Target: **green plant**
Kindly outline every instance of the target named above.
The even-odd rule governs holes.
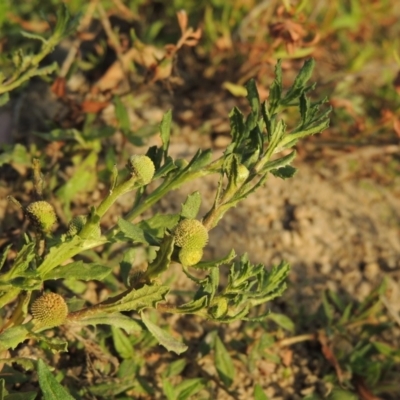
[[[295,157],[295,151],[290,149],[302,138],[320,132],[328,126],[329,108],[320,113],[320,106],[326,101],[311,102],[307,95],[314,85],[307,86],[315,61],[309,60],[304,65],[291,88],[283,93],[281,66],[278,61],[268,102],[260,102],[255,82],[251,80],[246,86],[251,110],[246,117],[235,107],[230,115],[232,141],[220,158],[211,161],[211,151],[198,151],[190,161],[179,159],[174,161],[168,153],[172,113],[165,113],[160,125],[161,147],[150,147],[145,155],[135,155],[129,158],[125,170],[119,171],[116,166],[110,172],[109,192],[99,204],[91,207],[87,215],[72,218],[65,233],[52,235],[51,231],[56,221],[54,209],[49,202],[43,199],[43,183],[39,160],[33,162],[34,187],[37,199],[24,208],[15,198],[9,198],[22,209],[34,228],[33,235],[24,235],[24,243],[13,260],[8,260],[10,247],[6,248],[0,261],[0,308],[13,304],[13,313],[0,330],[0,350],[13,349],[27,339],[33,339],[55,352],[67,351],[67,341],[45,335],[43,331],[59,326],[70,327],[82,327],[90,325],[111,325],[115,336],[120,328],[128,332],[145,330],[167,349],[179,354],[187,349],[186,345],[173,337],[154,323],[149,316],[149,309],[178,314],[194,314],[213,321],[228,323],[238,320],[256,321],[265,318],[265,314],[258,315],[255,308],[281,295],[285,288],[285,280],[289,272],[289,265],[283,262],[268,271],[262,264],[253,265],[245,254],[237,260],[233,250],[220,260],[201,261],[209,230],[213,229],[228,210],[262,186],[270,173],[284,179],[292,177],[297,170],[290,165]],[[63,301],[61,295],[47,292],[30,304],[33,297],[50,283],[60,279],[74,281],[107,280],[113,271],[112,267],[96,262],[87,262],[83,257],[90,250],[101,246],[128,249],[139,246],[156,249],[155,256],[149,258],[146,268],[138,273],[131,270],[134,253],[128,252],[118,265],[125,288],[114,293],[105,301],[89,306]],[[188,196],[179,214],[159,215],[144,219],[144,213],[171,191],[176,190],[187,182],[212,174],[220,175],[213,205],[202,218],[198,217],[201,201],[200,193],[196,192]],[[49,72],[38,68],[39,62],[72,26],[63,10],[53,35],[48,41],[44,40],[40,56],[21,58],[24,62],[17,65],[16,73],[1,84],[3,94],[17,87],[32,76]],[[199,287],[184,304],[168,302],[167,297],[171,289],[165,277],[171,263],[181,263],[182,272]],[[118,198],[127,193],[135,193],[131,209],[117,224],[102,235],[100,229],[101,220]],[[53,390],[69,396],[51,375],[44,364],[39,362],[37,366],[40,386],[46,399]],[[299,108],[300,122],[289,130],[279,115],[293,105]],[[229,268],[228,281],[224,288],[220,286],[220,268],[223,264]],[[33,317],[32,321],[24,322],[30,311]],[[28,361],[19,359],[19,363],[31,366]],[[223,353],[222,342],[216,347]],[[16,360],[1,360],[9,364]]]
[[[19,87],[24,83],[34,77],[41,77],[49,75],[55,72],[58,68],[56,61],[47,66],[41,66],[40,64],[47,55],[51,53],[59,42],[76,28],[80,16],[71,18],[65,5],[61,5],[57,14],[57,22],[48,40],[42,36],[22,31],[22,35],[27,38],[37,40],[42,43],[40,50],[37,54],[25,53],[20,49],[14,52],[11,56],[12,65],[7,68],[3,66],[5,71],[9,70],[10,73],[7,77],[2,71],[0,74],[0,106],[5,104],[9,98],[9,92]]]

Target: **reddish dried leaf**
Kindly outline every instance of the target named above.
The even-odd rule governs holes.
[[[394,119],[393,124],[393,128],[397,136],[400,138],[400,119],[396,119],[398,118]]]
[[[109,103],[110,102],[105,102],[89,100],[85,100],[81,105],[82,112],[87,113],[97,113],[99,112],[106,107]]]
[[[325,332],[321,330],[320,332],[319,330],[317,337],[319,342],[321,346],[322,352],[327,361],[334,367],[338,378],[339,382],[343,382],[343,373],[340,367],[339,363],[330,346],[329,347],[328,339],[326,336]]]
[[[62,77],[57,77],[53,83],[51,87],[51,91],[59,98],[63,98],[66,94],[66,79]]]
[[[184,34],[187,28],[188,23],[188,19],[186,11],[182,10],[181,10],[177,12],[177,15],[178,23],[182,33],[182,35]]]
[[[293,351],[290,349],[285,349],[281,352],[282,362],[284,366],[288,367],[292,364],[293,356]]]
[[[381,400],[381,398],[376,396],[366,387],[364,379],[361,377],[357,377],[353,379],[353,383],[358,394],[360,399],[363,400]]]
[[[397,93],[400,95],[400,71],[398,71],[397,75],[393,82],[393,84]]]

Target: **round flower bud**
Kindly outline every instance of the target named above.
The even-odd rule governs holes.
[[[30,204],[26,207],[25,212],[30,221],[34,224],[35,227],[45,233],[49,232],[55,223],[56,223],[57,219],[54,209],[52,205],[45,201],[37,201]]]
[[[31,307],[31,312],[35,321],[37,326],[44,327],[51,327],[58,326],[63,324],[68,314],[68,308],[66,303],[62,296],[55,293],[46,293],[38,298],[34,301]]]
[[[241,164],[238,166],[237,183],[237,184],[241,184],[247,179],[249,175],[249,171],[245,165]]]
[[[211,308],[210,306],[209,312],[213,318],[218,319],[226,315],[228,311],[228,302],[226,298],[224,297],[219,297],[216,300],[214,297],[214,303]]]
[[[87,221],[87,216],[85,215],[79,215],[72,218],[68,225],[68,229],[66,233],[68,237],[72,237],[80,233]],[[93,237],[97,237],[101,236],[101,231],[100,227],[96,227],[96,230],[90,235]]]
[[[179,255],[179,260],[184,267],[192,266],[198,263],[201,259],[203,255],[203,252],[202,248],[198,249],[194,249],[182,248],[179,252],[178,257]]]
[[[180,221],[174,231],[175,243],[178,246],[182,248],[195,249],[201,249],[207,244],[208,240],[208,231],[201,222],[195,219],[185,219]]]
[[[138,180],[143,184],[147,184],[150,183],[154,175],[155,169],[153,161],[147,156],[143,155],[135,155],[131,156],[127,164],[127,168],[131,174],[137,176]]]
[[[87,221],[87,216],[83,215],[79,215],[75,217],[69,222],[68,226],[67,235],[71,237],[77,235],[82,229],[86,223]]]

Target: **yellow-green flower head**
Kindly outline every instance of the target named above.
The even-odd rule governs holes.
[[[178,247],[192,249],[201,249],[207,244],[208,240],[208,231],[201,222],[195,219],[185,219],[180,221],[174,231],[175,243]]]
[[[137,176],[138,180],[143,184],[147,184],[150,183],[154,175],[155,169],[154,163],[148,156],[142,155],[135,155],[131,156],[127,164],[127,168],[131,174]]]
[[[245,165],[241,164],[238,166],[237,183],[237,184],[241,184],[247,179],[249,175],[249,171]]]
[[[56,214],[52,205],[45,201],[37,201],[30,204],[26,207],[25,212],[30,221],[34,224],[35,227],[45,233],[49,232],[57,220]]]
[[[226,298],[224,297],[217,297],[219,298],[214,298],[212,307],[210,307],[209,311],[213,318],[218,319],[226,315],[228,311],[228,302]]]
[[[201,261],[203,255],[203,251],[202,248],[198,249],[190,249],[185,247],[180,250],[178,256],[179,256],[179,260],[184,267],[192,266],[196,264]]]
[[[46,327],[54,327],[63,324],[68,314],[68,308],[66,303],[62,296],[55,293],[46,293],[38,298],[34,301],[31,307],[31,312],[35,321],[37,326]]]

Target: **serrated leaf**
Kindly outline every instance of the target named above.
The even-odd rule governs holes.
[[[155,278],[167,270],[171,262],[171,258],[174,248],[174,237],[171,235],[165,235],[161,243],[155,259],[150,263],[146,271],[146,276],[151,279]]]
[[[214,358],[216,369],[219,377],[222,381],[226,387],[230,387],[233,382],[235,374],[235,370],[232,359],[229,354],[226,348],[219,337],[217,335],[215,339],[215,343],[214,352],[215,350]]]
[[[291,332],[294,332],[295,326],[293,322],[290,318],[283,314],[275,313],[270,313],[265,317],[269,319],[270,319],[276,323],[276,324],[285,329]]]
[[[258,92],[255,81],[254,79],[250,79],[247,83],[246,86],[247,92],[247,96],[246,96],[248,100],[253,114],[258,117],[258,116],[260,112],[260,101]]]
[[[211,261],[202,261],[195,265],[194,267],[197,269],[204,269],[202,270],[219,267],[220,265],[229,264],[236,256],[236,252],[232,249],[227,255],[217,260]]]
[[[40,41],[44,44],[46,45],[47,44],[47,40],[41,36],[39,35],[34,34],[23,30],[20,30],[21,35],[27,38]]]
[[[65,341],[56,337],[48,337],[47,335],[35,333],[35,339],[41,342],[53,353],[67,352],[68,350],[68,342]]]
[[[35,245],[33,242],[23,246],[21,250],[18,252],[17,256],[14,261],[11,271],[7,274],[9,279],[11,279],[22,276],[29,266],[30,262],[34,259],[35,255]]]
[[[201,198],[200,193],[197,191],[187,197],[185,202],[183,203],[182,208],[181,214],[180,214],[182,218],[195,219],[199,211],[201,203]]]
[[[137,290],[133,289],[127,294],[120,299],[112,303],[103,305],[102,309],[106,312],[139,311],[140,311],[146,308],[154,308],[161,301],[165,300],[165,297],[170,290],[168,286],[152,286],[144,285],[143,287]]]
[[[139,227],[139,226],[132,223],[121,218],[118,218],[118,225],[121,231],[125,236],[133,241],[133,242],[146,244],[155,246],[159,245],[158,241],[150,234]]]
[[[139,227],[150,234],[154,237],[158,238],[162,238],[166,230],[172,230],[177,224],[179,220],[180,216],[179,214],[169,214],[165,215],[157,214],[148,219],[140,221],[137,225]]]
[[[270,161],[264,165],[265,166],[261,169],[260,173],[265,173],[269,171],[274,169],[278,169],[284,167],[292,162],[296,156],[296,151],[292,151],[292,152],[278,159]]]
[[[139,332],[143,329],[139,322],[129,317],[124,315],[117,312],[113,313],[101,313],[86,317],[82,318],[69,322],[69,324],[80,326],[85,326],[90,325],[94,326],[99,325],[109,325],[123,329],[127,333]]]
[[[187,167],[188,170],[192,172],[196,171],[207,165],[211,160],[212,153],[211,150],[198,150],[192,159],[189,163]]]
[[[292,86],[289,90],[286,95],[281,101],[281,105],[287,105],[291,103],[295,99],[299,97],[305,88],[306,83],[310,79],[316,62],[312,59],[308,59],[304,64],[297,76]]]
[[[47,366],[42,359],[38,359],[38,378],[40,387],[42,391],[43,399],[46,400],[62,399],[65,400],[75,400],[67,391],[55,378]]]
[[[131,343],[125,334],[118,328],[112,325],[111,328],[114,346],[116,351],[117,351],[121,358],[126,359],[130,359],[134,357],[134,351],[133,347]]]
[[[2,269],[4,265],[6,260],[7,260],[8,253],[10,249],[12,246],[12,244],[10,244],[6,246],[3,251],[0,258],[0,270]]]
[[[276,177],[283,179],[287,179],[291,178],[296,174],[297,170],[296,168],[289,165],[286,165],[286,166],[276,169],[271,170],[270,172]]]
[[[200,310],[206,307],[208,303],[208,296],[203,296],[198,299],[192,300],[189,302],[181,305],[177,307],[177,313],[188,314],[195,313]]]
[[[167,151],[169,146],[172,117],[172,110],[168,110],[163,116],[160,125],[159,130],[160,128],[160,135],[163,145],[163,149],[166,153]]]
[[[20,326],[15,326],[7,329],[0,334],[0,351],[4,350],[13,349],[19,344],[26,340],[30,333],[26,326],[22,325],[18,325]]]
[[[57,267],[48,273],[43,277],[43,280],[58,279],[74,279],[86,281],[93,280],[97,280],[101,281],[112,272],[112,268],[100,264],[94,263],[84,263],[82,260],[58,267]]]
[[[157,340],[159,344],[165,347],[168,351],[172,351],[177,354],[181,354],[182,352],[186,351],[188,347],[183,343],[175,338],[155,324],[149,320],[143,312],[141,315],[143,322],[149,331]]]

